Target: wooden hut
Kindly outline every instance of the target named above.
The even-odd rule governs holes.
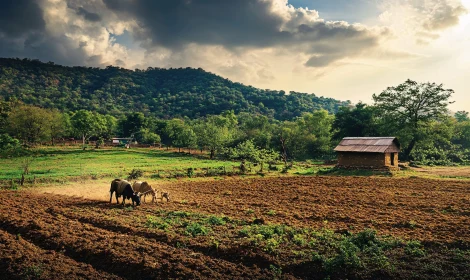
[[[338,167],[344,168],[363,169],[393,169],[398,168],[398,154],[400,151],[400,145],[396,137],[345,137],[334,150],[338,153]]]

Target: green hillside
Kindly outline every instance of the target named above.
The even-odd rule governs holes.
[[[313,94],[292,92],[288,95],[283,91],[263,90],[231,81],[201,69],[185,68],[172,69],[150,68],[146,70],[131,70],[110,66],[104,69],[87,67],[68,67],[26,59],[12,59],[0,58],[0,96],[7,100],[15,98],[29,104],[49,108],[57,108],[63,111],[72,111],[83,109],[120,116],[127,112],[141,111],[146,115],[161,118],[184,117],[194,118],[211,114],[218,114],[227,110],[233,110],[237,113],[242,112],[260,113],[281,120],[291,119],[304,113],[323,108],[334,114],[341,107],[350,104],[330,98],[318,97]]]

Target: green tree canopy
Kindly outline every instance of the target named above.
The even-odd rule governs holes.
[[[405,148],[403,152],[406,158],[409,158],[412,151],[418,140],[420,126],[428,125],[431,121],[441,119],[448,111],[447,106],[453,102],[448,101],[454,91],[450,89],[444,89],[442,84],[428,83],[420,83],[410,80],[408,80],[403,83],[395,87],[389,87],[378,95],[374,94],[373,97],[375,104],[379,110],[381,116],[390,127],[394,127],[398,136],[408,134],[404,137],[399,138]]]
[[[363,103],[357,103],[355,108],[345,107],[340,108],[336,114],[332,126],[333,133],[333,138],[338,141],[345,137],[356,137],[379,136],[379,125],[377,119],[377,111],[375,107],[367,105]]]

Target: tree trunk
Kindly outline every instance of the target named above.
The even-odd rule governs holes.
[[[210,152],[210,159],[213,159],[215,154],[215,150],[213,149],[211,149]]]
[[[189,154],[191,154],[191,148],[189,148]]]
[[[84,151],[85,149],[85,134],[83,134],[82,137],[82,147]]]
[[[413,149],[416,143],[416,139],[414,137],[406,148],[404,152],[406,159],[408,160],[413,159],[410,156],[411,152]]]
[[[281,136],[280,135],[280,139],[282,150],[282,156],[281,154],[282,159],[284,162],[285,166],[287,166],[287,153],[285,145],[285,139]]]

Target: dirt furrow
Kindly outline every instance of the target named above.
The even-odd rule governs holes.
[[[226,275],[231,275],[231,278],[263,278],[265,272],[255,267],[249,268],[219,259],[213,259],[200,253],[196,253],[188,249],[176,248],[134,234],[134,231],[129,228],[120,228],[121,232],[110,231],[108,225],[102,228],[72,220],[62,215],[58,207],[54,206],[45,210],[47,214],[25,222],[24,217],[9,218],[0,214],[0,225],[12,234],[20,234],[29,241],[46,250],[54,250],[78,261],[90,264],[97,268],[128,278],[154,278],[183,277],[189,273],[193,276],[204,278],[216,278]],[[22,213],[29,217],[29,213]]]
[[[6,279],[58,279],[66,277],[73,279],[122,279],[116,275],[97,270],[88,264],[76,261],[60,253],[53,250],[45,250],[39,247],[25,239],[19,234],[13,235],[1,229],[0,230],[0,252],[2,252],[0,259],[0,270],[2,274],[1,278]]]

